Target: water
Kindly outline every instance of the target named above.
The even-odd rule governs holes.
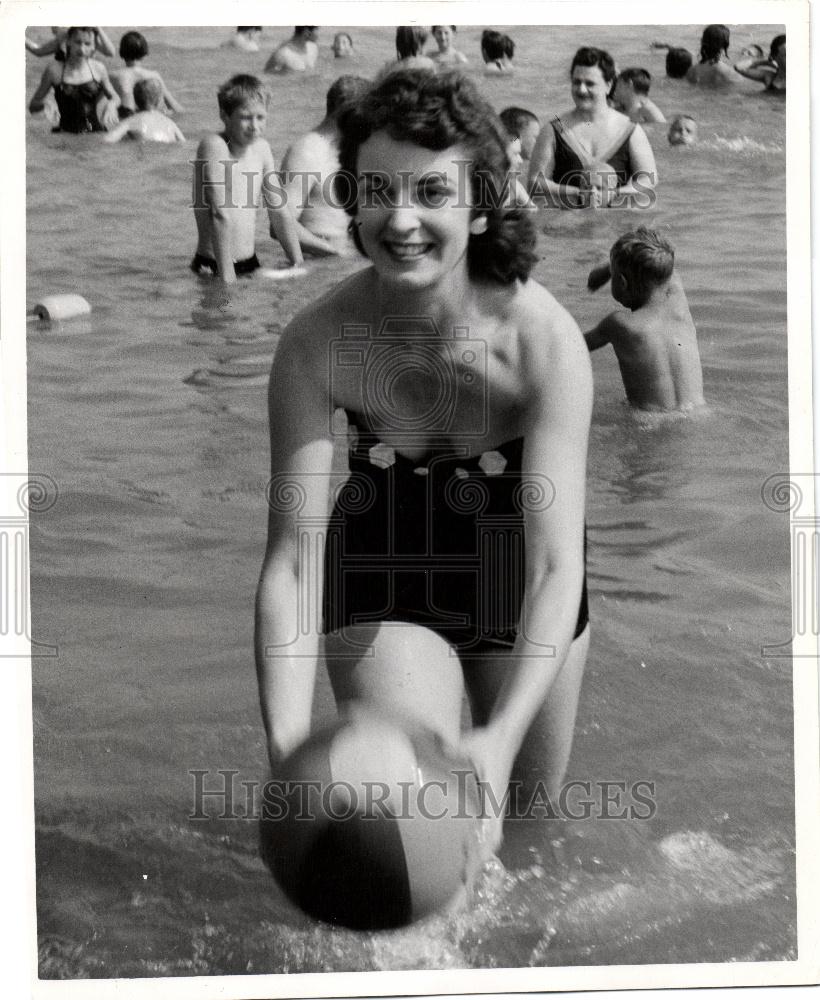
[[[361,935],[314,925],[283,901],[257,857],[253,822],[191,822],[193,769],[239,771],[237,781],[261,777],[264,757],[251,648],[253,596],[265,538],[267,455],[265,383],[279,332],[302,304],[360,265],[359,261],[313,263],[308,283],[239,282],[226,307],[185,269],[195,246],[187,163],[203,133],[218,127],[214,88],[234,71],[259,71],[266,58],[216,49],[228,29],[148,29],[150,61],[185,107],[185,148],[103,147],[96,138],[52,135],[40,120],[28,132],[28,297],[77,290],[93,303],[93,315],[55,329],[30,328],[28,344],[30,468],[56,480],[60,499],[31,522],[34,638],[59,645],[59,658],[34,660],[35,778],[41,976],[76,977],[774,960],[795,957],[791,661],[760,653],[790,636],[787,521],[760,501],[764,479],[788,468],[785,297],[785,117],[783,104],[761,97],[754,83],[717,98],[664,78],[657,37],[697,50],[700,28],[510,28],[518,44],[516,76],[483,84],[494,105],[520,104],[545,117],[569,108],[568,62],[579,43],[602,43],[625,65],[645,65],[656,76],[651,95],[667,115],[685,109],[700,122],[700,147],[670,150],[660,129],[652,134],[661,180],[658,209],[640,217],[671,237],[699,333],[709,411],[695,418],[638,420],[625,407],[616,361],[608,348],[594,356],[596,394],[589,464],[589,570],[593,637],[569,777],[592,781],[654,781],[657,811],[650,821],[584,822],[515,843],[478,879],[470,908],[393,934]],[[614,305],[607,291],[586,292],[586,271],[637,218],[627,213],[543,214],[536,276],[587,329]],[[291,139],[322,117],[324,93],[337,72],[327,52],[333,29],[322,29],[322,71],[316,78],[276,80],[268,134],[278,160]],[[339,68],[371,75],[391,56],[392,28],[355,28],[359,60]],[[766,44],[779,27],[734,28],[733,49],[753,39]],[[266,267],[282,262],[260,216],[260,255]],[[479,28],[464,28],[457,39],[476,64]],[[316,719],[333,714],[325,680],[319,682]],[[27,91],[31,93],[44,64],[28,60]]]

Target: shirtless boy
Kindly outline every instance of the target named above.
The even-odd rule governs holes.
[[[158,72],[142,66],[142,61],[148,54],[148,44],[143,35],[135,30],[124,33],[120,41],[119,53],[126,67],[110,72],[111,81],[121,100],[119,113],[122,120],[135,112],[137,108],[134,93],[135,85],[140,81],[152,79],[159,83],[162,93],[162,102],[158,107],[177,113],[183,112],[183,108],[170,93]]]
[[[103,142],[116,143],[127,136],[134,139],[165,143],[182,142],[185,138],[176,124],[159,110],[163,100],[163,87],[158,79],[148,78],[137,83],[134,87],[134,96],[138,110],[135,114],[131,114],[112,131],[105,135]]]
[[[662,123],[666,121],[665,117],[658,107],[648,96],[651,82],[651,74],[643,68],[635,67],[625,69],[618,74],[613,94],[614,105],[634,122],[639,123]]]
[[[193,205],[198,233],[197,251],[190,268],[197,273],[210,271],[226,283],[234,283],[237,275],[250,273],[260,266],[255,251],[255,220],[260,201],[264,200],[270,222],[271,236],[280,241],[292,265],[301,265],[302,259],[295,224],[276,181],[274,159],[268,142],[262,137],[266,124],[269,95],[256,77],[242,74],[232,78],[218,90],[220,115],[225,127],[223,133],[205,136],[198,147],[193,176]]]
[[[641,227],[622,236],[611,248],[609,264],[592,269],[587,285],[593,292],[611,277],[613,298],[626,308],[612,313],[584,335],[590,352],[611,342],[615,350],[629,403],[642,410],[687,410],[704,404],[701,366],[695,328],[681,282],[674,272],[674,249],[654,231]]]
[[[296,26],[292,37],[281,45],[273,52],[264,68],[264,72],[269,73],[303,72],[313,70],[316,64],[318,56],[318,46],[316,40],[319,28],[315,26]]]
[[[314,130],[296,140],[286,153],[282,162],[281,174],[287,197],[287,203],[296,221],[298,238],[303,252],[323,256],[352,253],[353,246],[348,234],[349,217],[335,199],[332,187],[334,177],[339,171],[339,131],[337,122],[340,113],[369,88],[370,82],[362,77],[345,75],[338,78],[329,89],[326,96],[326,116]]]

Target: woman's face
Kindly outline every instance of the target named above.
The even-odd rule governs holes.
[[[336,58],[344,58],[350,55],[352,51],[352,44],[350,38],[345,34],[340,33],[335,36],[333,44],[333,51]]]
[[[573,100],[578,110],[585,110],[605,105],[611,84],[606,81],[600,66],[594,66],[590,67],[577,65],[572,69],[571,88]]]
[[[93,34],[90,32],[74,32],[67,41],[67,46],[69,55],[76,59],[87,59],[91,57],[95,50],[95,43]]]
[[[466,254],[470,233],[472,194],[468,171],[469,154],[458,144],[443,151],[433,151],[408,141],[396,141],[381,130],[373,134],[359,149],[357,167],[359,186],[359,198],[355,222],[359,227],[359,237],[380,278],[408,290],[427,288],[448,278],[456,268],[466,267]]]

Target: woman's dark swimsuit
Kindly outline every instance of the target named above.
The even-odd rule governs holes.
[[[190,267],[193,272],[199,274],[205,271],[209,271],[215,275],[218,273],[218,266],[217,262],[214,258],[197,252],[192,261]],[[260,263],[256,254],[253,254],[250,258],[234,262],[234,271],[237,276],[251,273],[260,268]]]
[[[550,123],[553,129],[555,142],[555,159],[552,180],[557,183],[578,186],[590,168],[591,158],[585,164],[575,151],[571,148],[564,136],[566,127],[557,116]],[[609,164],[617,177],[617,186],[626,185],[634,172],[628,145],[635,127],[633,123],[628,129],[622,141],[609,155],[600,157],[598,161]]]
[[[53,131],[75,133],[100,132],[104,129],[97,116],[97,106],[102,90],[100,82],[95,79],[89,62],[89,71],[92,76],[91,80],[78,84],[64,83],[65,64],[63,64],[60,82],[54,88],[55,99],[60,113],[60,126]]]
[[[391,621],[416,623],[432,630],[465,655],[486,655],[495,646],[512,647],[519,631],[525,583],[524,511],[542,509],[552,501],[551,485],[546,477],[521,478],[523,439],[516,439],[480,456],[460,457],[452,444],[433,449],[420,460],[412,460],[381,444],[374,433],[360,428],[353,413],[347,418],[359,435],[349,450],[350,477],[339,490],[327,530],[323,611],[325,633],[349,626]],[[574,637],[578,637],[588,623],[587,587],[585,578]]]

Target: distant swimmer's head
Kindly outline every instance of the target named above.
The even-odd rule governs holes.
[[[540,123],[538,117],[532,112],[526,109],[514,106],[510,106],[502,110],[498,116],[511,138],[519,140],[519,153],[522,160],[529,162],[540,131]]]
[[[428,36],[427,29],[416,26],[401,26],[396,29],[395,43],[398,59],[410,58],[422,54],[423,48]]]
[[[359,250],[370,257],[379,275],[417,287],[444,280],[464,257],[471,279],[507,284],[526,279],[535,261],[535,230],[529,213],[517,204],[510,180],[509,138],[491,106],[481,96],[471,78],[456,71],[434,74],[423,70],[399,69],[384,78],[339,118],[341,175],[349,188],[340,199],[353,219],[353,236]]]
[[[136,31],[128,31],[121,37],[119,48],[119,54],[122,59],[126,61],[136,61],[145,58],[149,52],[147,41],[142,34]]]
[[[615,104],[625,107],[630,104],[634,96],[645,96],[649,94],[651,83],[651,73],[644,68],[634,67],[623,69],[618,75],[612,93],[612,97]]]
[[[432,27],[432,33],[438,46],[439,51],[443,53],[449,51],[452,46],[456,30],[456,25],[445,26],[439,25]]]
[[[693,145],[697,140],[698,135],[697,130],[697,124],[694,118],[688,115],[682,114],[676,116],[672,121],[668,133],[668,140],[670,145],[675,146],[686,146]]]
[[[515,44],[511,37],[507,35],[494,30],[487,29],[482,32],[481,41],[481,52],[485,63],[507,60],[511,61],[514,55]]]
[[[133,91],[136,106],[139,111],[157,110],[161,107],[163,98],[163,90],[161,82],[155,78],[151,77],[137,82],[134,86]]]
[[[643,226],[622,236],[612,246],[610,253],[611,287],[613,298],[626,308],[637,309],[645,303],[653,290],[669,281],[673,273],[675,256],[673,247],[655,231]]]
[[[779,34],[773,39],[771,44],[769,57],[771,61],[777,63],[781,68],[785,68],[786,64],[786,34]]]
[[[229,141],[244,146],[260,137],[264,132],[270,95],[261,80],[248,74],[240,74],[233,77],[219,88],[217,96],[221,118],[226,127],[226,133]]]
[[[79,27],[73,26],[68,29],[66,37],[67,56],[77,59],[88,59],[93,55],[96,45],[96,33],[94,27]]]
[[[681,79],[686,77],[687,73],[693,64],[694,60],[691,52],[684,48],[677,47],[675,48],[670,48],[667,53],[665,67],[667,76],[674,79]]]
[[[306,41],[316,41],[319,29],[317,26],[296,26],[294,29],[295,36]]]
[[[346,58],[352,55],[354,50],[353,41],[351,35],[346,32],[338,32],[334,37],[332,45],[332,49],[335,58]]]
[[[704,63],[715,62],[723,55],[727,55],[730,41],[730,31],[724,24],[713,24],[707,26],[704,30],[701,38],[700,61]]]
[[[326,113],[327,117],[340,115],[351,105],[360,99],[372,85],[371,81],[359,76],[346,74],[338,78],[327,91],[326,98]]]
[[[757,60],[763,59],[765,55],[763,48],[757,44],[753,43],[741,49],[741,58],[749,58]]]
[[[582,47],[575,52],[570,69],[573,100],[579,110],[588,109],[597,104],[605,103],[612,92],[617,74],[613,58],[607,51],[592,47]]]

